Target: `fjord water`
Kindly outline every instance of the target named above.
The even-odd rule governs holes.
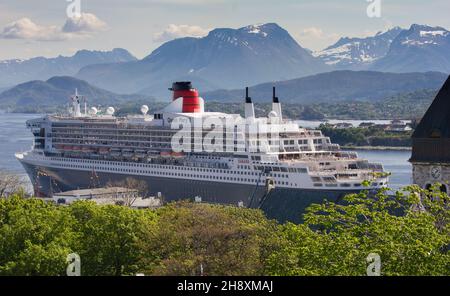
[[[6,171],[15,173],[26,176],[25,172],[20,164],[15,158],[14,153],[19,152],[26,151],[30,149],[33,141],[31,133],[25,126],[25,122],[29,119],[37,118],[41,115],[35,114],[8,113],[0,112],[0,171]],[[379,162],[383,164],[386,170],[392,173],[390,187],[397,189],[404,185],[411,184],[412,167],[408,161],[411,151],[389,151],[357,150],[358,154],[362,157],[374,162]],[[317,126],[317,122],[310,122],[309,127]],[[303,122],[302,126],[308,126],[307,122]]]
[[[389,187],[393,189],[398,189],[406,185],[412,184],[412,165],[407,161],[411,156],[411,151],[403,151],[381,150],[355,150],[361,158],[365,158],[372,162],[377,162],[383,164],[385,171],[393,173],[390,177],[390,182]]]

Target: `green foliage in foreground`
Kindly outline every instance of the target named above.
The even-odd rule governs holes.
[[[169,204],[156,210],[136,210],[119,206],[99,206],[89,201],[80,201],[68,206],[58,206],[35,199],[27,199],[17,196],[0,199],[0,275],[64,275],[66,271],[66,256],[74,251],[81,256],[81,275],[128,275],[139,273],[150,275],[199,275],[202,269],[204,275],[365,275],[367,266],[366,259],[370,252],[381,255],[381,275],[450,275],[450,220],[449,197],[435,189],[427,191],[411,186],[391,198],[383,191],[369,198],[365,192],[347,196],[345,206],[329,202],[310,207],[304,218],[305,223],[298,225],[290,223],[282,225],[266,218],[261,211],[225,206],[181,202]]]

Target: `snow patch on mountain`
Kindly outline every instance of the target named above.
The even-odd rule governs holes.
[[[441,30],[438,30],[434,31],[420,31],[420,36],[422,37],[426,37],[430,35],[433,36],[438,36],[438,35],[442,36],[446,36],[450,33],[447,31]]]
[[[446,73],[450,73],[450,57],[448,53],[450,52],[450,32],[444,28],[440,27],[433,27],[426,25],[413,24],[410,28],[400,33],[392,43],[389,51],[386,56],[372,64],[370,69],[375,71],[394,72],[419,72],[434,71]]]
[[[388,51],[391,44],[397,35],[401,32],[401,28],[396,27],[386,32],[379,32],[373,36],[365,38],[350,38],[346,37],[342,38],[333,45],[321,51],[312,53],[314,56],[321,59],[325,64],[339,68],[363,67],[385,56]]]
[[[267,37],[268,35],[268,33],[267,33],[262,30],[263,24],[258,24],[256,25],[250,25],[244,28],[245,29],[247,33],[252,34],[258,34],[264,36],[262,37]]]

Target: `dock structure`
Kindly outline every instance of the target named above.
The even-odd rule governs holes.
[[[160,206],[161,204],[160,200],[154,197],[143,197],[139,196],[139,190],[121,187],[106,187],[104,188],[80,189],[57,193],[53,194],[52,200],[58,204],[69,204],[77,200],[90,200],[95,202],[100,205],[105,205],[110,204],[128,206],[132,208],[155,208]]]

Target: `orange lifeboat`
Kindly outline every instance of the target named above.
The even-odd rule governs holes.
[[[99,153],[105,155],[103,154],[108,154],[110,150],[111,149],[103,147],[99,149]]]
[[[82,152],[87,153],[92,153],[93,151],[93,149],[92,148],[88,146],[84,146],[83,148],[82,146]]]
[[[161,153],[160,151],[160,156],[165,157],[170,157],[171,156],[171,152],[167,151],[162,151]]]
[[[171,156],[175,158],[180,158],[184,157],[184,153],[180,152],[173,152],[172,151]]]

